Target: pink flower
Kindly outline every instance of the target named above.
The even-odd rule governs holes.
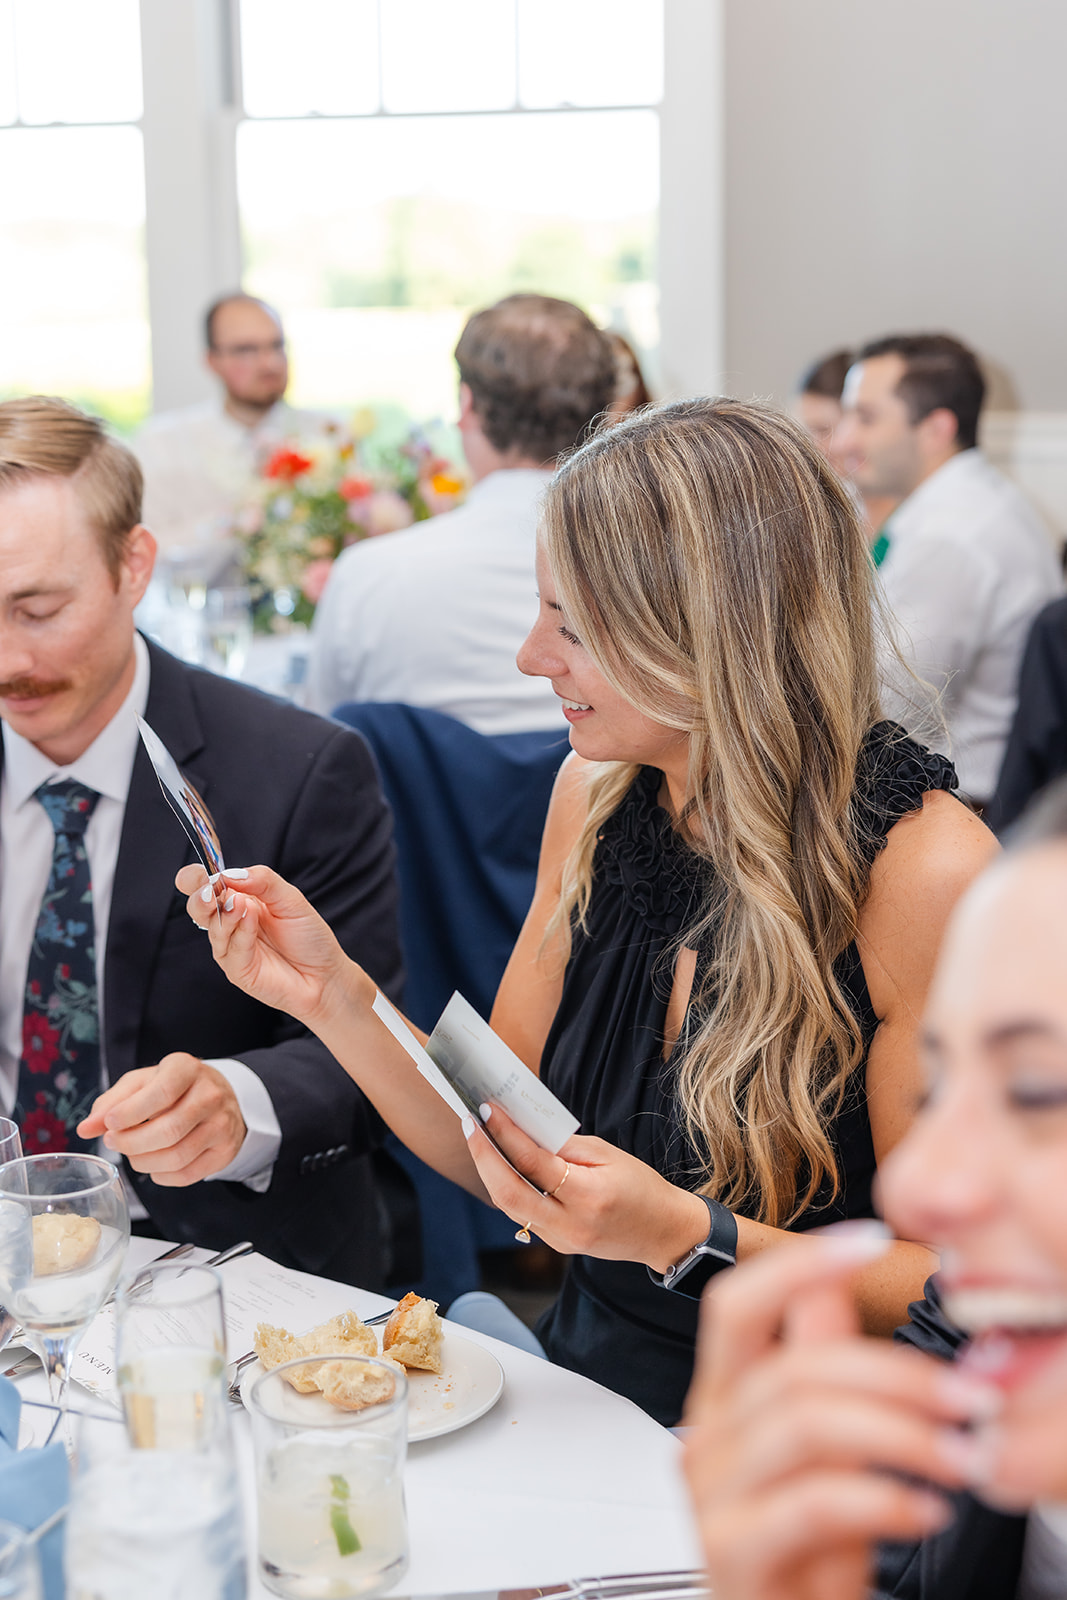
[[[317,605],[321,598],[332,569],[333,560],[322,558],[310,562],[304,571],[300,581],[300,587],[303,594],[313,605]]]
[[[361,520],[369,537],[400,530],[409,526],[414,522],[414,515],[410,507],[400,494],[392,490],[379,490],[372,495],[361,510]]]

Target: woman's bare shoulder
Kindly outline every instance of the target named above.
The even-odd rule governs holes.
[[[876,1014],[884,1017],[896,998],[906,995],[910,1005],[921,1004],[933,971],[945,926],[958,899],[1000,851],[995,837],[974,813],[944,790],[927,792],[921,809],[903,816],[889,831],[885,846],[873,863],[868,894],[860,913],[859,930],[864,966]]]

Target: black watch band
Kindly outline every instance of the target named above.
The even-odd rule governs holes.
[[[707,1283],[714,1274],[736,1264],[737,1224],[734,1215],[721,1203],[706,1196],[699,1196],[708,1207],[710,1222],[708,1236],[660,1276],[647,1267],[650,1279],[658,1286],[695,1300],[699,1298]]]

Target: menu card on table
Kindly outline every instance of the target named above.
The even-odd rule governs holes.
[[[254,1252],[220,1266],[227,1337],[227,1361],[234,1360],[251,1349],[256,1324],[263,1322],[301,1332],[349,1309],[365,1317],[387,1308],[391,1301],[363,1290],[321,1279],[278,1264]],[[71,1375],[80,1385],[101,1398],[117,1402],[114,1306],[105,1306],[80,1341],[71,1364]],[[207,1259],[211,1252],[197,1249],[185,1260],[193,1266]]]

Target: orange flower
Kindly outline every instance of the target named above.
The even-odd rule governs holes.
[[[437,495],[450,495],[459,494],[465,485],[458,477],[443,471],[437,471],[430,477],[430,486]]]
[[[286,446],[283,446],[272,455],[264,470],[266,478],[290,481],[312,468],[313,460]]]

